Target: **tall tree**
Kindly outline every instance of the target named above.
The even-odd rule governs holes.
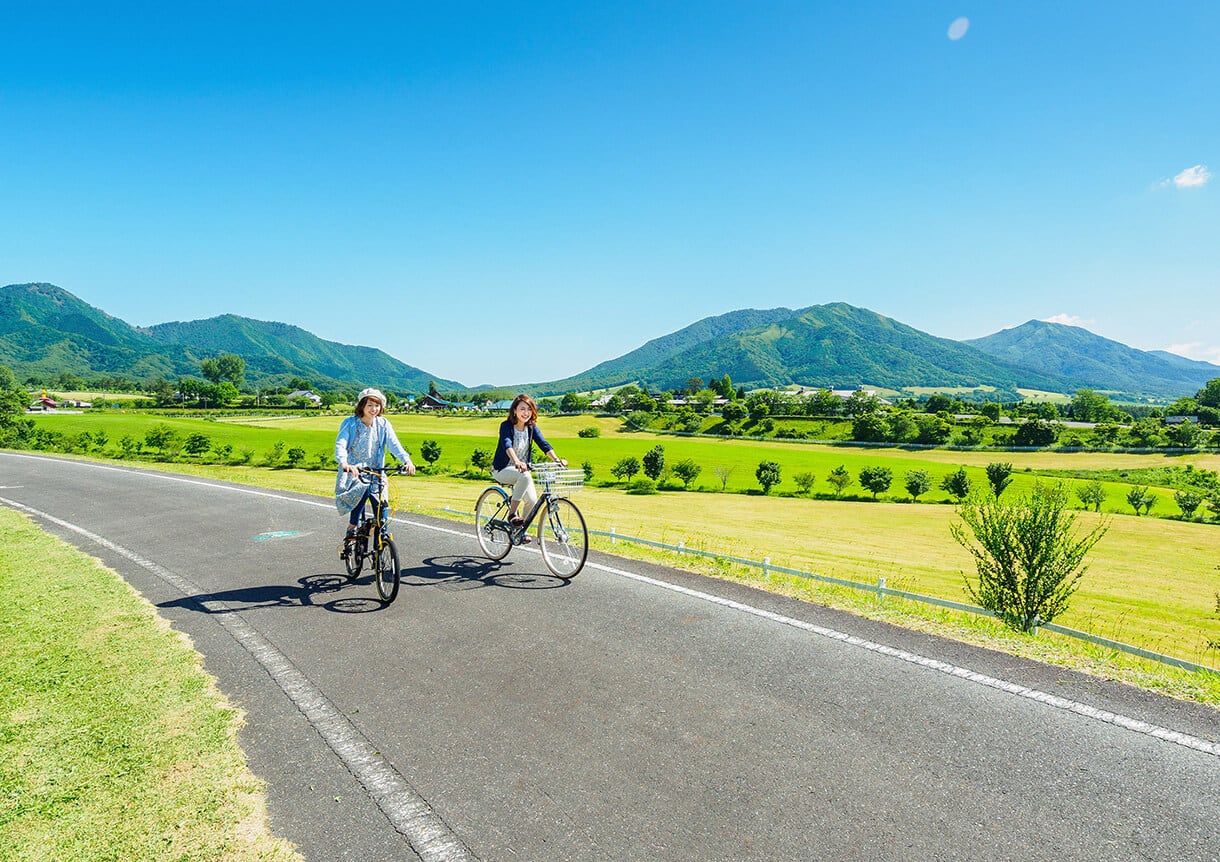
[[[240,389],[244,382],[246,363],[243,358],[235,354],[222,354],[216,359],[218,366],[221,380],[227,380]],[[305,386],[299,388],[308,389],[312,387]],[[212,382],[219,382],[219,379]]]

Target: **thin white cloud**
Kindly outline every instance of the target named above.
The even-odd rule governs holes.
[[[969,19],[965,17],[959,17],[950,24],[947,32],[948,38],[953,41],[959,40],[965,36],[969,28],[970,24]]]
[[[1060,313],[1050,317],[1043,318],[1043,322],[1048,322],[1078,327],[1085,328],[1092,324],[1092,321],[1081,318],[1077,316],[1064,313]]]
[[[1200,342],[1193,342],[1181,344],[1173,344],[1162,349],[1167,352],[1190,359],[1209,362],[1220,365],[1220,345],[1206,345]]]
[[[1200,164],[1187,168],[1180,172],[1171,179],[1165,180],[1160,183],[1160,187],[1167,187],[1171,185],[1179,189],[1198,188],[1207,184],[1213,176],[1206,166]]]

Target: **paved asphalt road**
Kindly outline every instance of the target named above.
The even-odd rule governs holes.
[[[341,519],[325,500],[95,464],[0,452],[0,503],[33,513],[37,522],[118,570],[195,643],[225,692],[248,712],[240,739],[255,773],[267,781],[272,827],[312,860],[480,859],[485,860],[1220,860],[1220,722],[1214,710],[689,574],[598,555],[567,585],[551,578],[535,553],[518,548],[500,565],[481,559],[471,530],[460,524],[410,515],[396,525],[406,578],[397,603],[382,609],[367,576],[349,584],[335,553]]]

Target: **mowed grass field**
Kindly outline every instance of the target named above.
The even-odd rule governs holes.
[[[1217,469],[1220,457],[1207,454],[1178,458],[1110,453],[1017,453],[840,449],[821,445],[676,437],[618,432],[618,420],[584,417],[547,419],[542,427],[559,452],[575,464],[590,459],[598,476],[627,453],[638,457],[659,442],[671,462],[688,456],[705,467],[697,485],[719,488],[719,481],[707,477],[716,464],[733,467],[729,489],[758,488],[752,473],[761,458],[780,461],[788,488],[791,474],[807,468],[819,475],[818,491],[829,493],[822,476],[841,462],[854,474],[865,464],[885,464],[895,470],[895,487],[877,503],[853,488],[858,500],[669,491],[652,495],[629,495],[619,487],[587,487],[578,498],[591,528],[752,559],[770,558],[773,564],[873,584],[882,576],[891,587],[968,603],[962,579],[974,573],[971,558],[951,537],[950,526],[958,520],[954,506],[895,502],[906,469],[927,469],[935,478],[964,465],[984,483],[983,466],[999,459],[1015,465],[1013,495],[1033,486],[1037,470],[1131,469],[1192,464],[1201,469]],[[1123,514],[1127,485],[1109,482],[1109,532],[1090,554],[1088,574],[1061,624],[1213,667],[1220,666],[1220,531],[1216,525]],[[311,450],[329,448],[341,416],[234,424],[179,419],[182,434],[197,430],[261,452],[279,440]],[[431,438],[442,445],[441,465],[463,465],[475,445],[490,450],[499,417],[392,416],[400,437],[419,461],[419,442]],[[442,506],[468,513],[483,483],[444,476],[419,476],[398,481],[407,510],[435,513]],[[163,468],[323,495],[332,493],[332,471],[175,465]],[[812,583],[737,570],[728,574],[827,603],[858,606],[862,596],[821,591]],[[107,432],[113,442],[120,433],[139,434],[160,420],[153,416],[46,416],[45,421],[86,430],[91,419],[119,420]],[[723,575],[725,568],[685,556],[666,561]],[[578,438],[575,432],[589,426],[601,427],[601,438]],[[1080,529],[1089,529],[1100,516],[1078,511]],[[615,554],[651,555],[619,542]],[[913,610],[916,618],[940,615],[923,607]],[[893,609],[862,608],[863,612],[893,614]],[[1159,512],[1177,511],[1167,490],[1170,501]]]

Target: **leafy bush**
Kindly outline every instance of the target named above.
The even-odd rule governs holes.
[[[802,494],[809,495],[816,480],[816,476],[813,472],[805,471],[794,475],[794,481]]]
[[[644,454],[642,464],[645,475],[649,478],[655,481],[659,479],[664,468],[665,464],[664,447],[658,444]]]
[[[1100,481],[1095,480],[1083,485],[1077,485],[1076,490],[1076,495],[1086,507],[1091,507],[1096,512],[1100,510],[1100,506],[1105,500],[1107,495],[1105,490]]]
[[[600,429],[596,427],[591,426],[577,430],[578,437],[583,438],[596,438],[600,436]]]
[[[611,468],[611,474],[615,477],[629,482],[640,470],[641,466],[638,459],[629,456],[622,459]]]
[[[781,465],[774,461],[764,461],[759,463],[756,469],[756,477],[763,490],[764,495],[769,494],[771,488],[780,483],[781,479]]]
[[[691,459],[685,459],[676,463],[673,467],[673,472],[683,483],[684,487],[689,488],[690,484],[696,479],[701,472],[702,468]]]
[[[917,501],[919,496],[931,489],[931,482],[928,471],[919,469],[921,470],[912,470],[907,473],[905,479],[905,487],[907,491],[911,496],[913,501]]]
[[[861,486],[872,493],[873,499],[877,499],[878,494],[888,490],[892,482],[892,468],[876,466],[868,466],[861,469],[859,473],[859,479]]]
[[[628,486],[627,490],[628,494],[643,495],[655,494],[658,493],[656,485],[652,479],[646,477],[642,477],[631,482]]]
[[[959,467],[956,471],[947,475],[942,481],[939,487],[947,492],[956,499],[959,503],[969,495],[971,491],[972,484],[964,468]]]
[[[836,494],[836,498],[840,497],[842,493],[853,481],[850,474],[845,465],[841,465],[831,470],[828,476],[828,482],[835,488]]]
[[[1103,536],[1110,526],[1105,521],[1080,538],[1074,530],[1076,515],[1067,512],[1064,488],[1037,483],[1029,496],[1012,505],[1002,504],[997,496],[970,501],[959,510],[963,523],[951,526],[953,538],[975,557],[978,584],[966,577],[966,590],[979,605],[994,612],[1005,624],[1021,632],[1031,632],[1038,624],[1050,622],[1065,611],[1087,568],[1083,563],[1085,555]]]
[[[633,411],[624,419],[624,426],[631,431],[637,431],[646,429],[652,421],[652,414],[644,411]]]

